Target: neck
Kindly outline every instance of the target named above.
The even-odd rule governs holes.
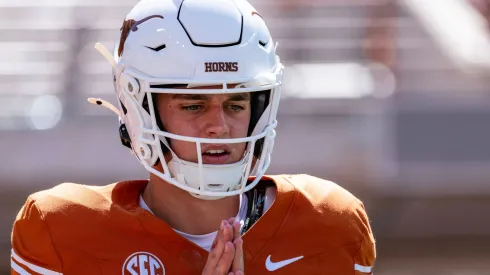
[[[145,202],[155,215],[164,221],[174,229],[188,234],[199,235],[207,234],[218,230],[222,221],[236,216],[239,210],[239,196],[232,196],[217,200],[203,200],[194,197],[187,192],[175,186],[164,181],[151,173],[149,183],[146,187],[143,193],[143,198]]]

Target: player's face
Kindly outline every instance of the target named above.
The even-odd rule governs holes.
[[[157,108],[164,127],[166,131],[179,135],[203,138],[239,138],[247,136],[251,113],[250,98],[250,93],[239,93],[235,94],[216,94],[208,95],[186,94],[159,94],[157,98]],[[201,144],[201,150],[202,160],[204,164],[227,164],[239,161],[243,156],[246,147],[246,143],[238,143],[234,144]],[[171,148],[177,155],[181,159],[192,162],[198,162],[198,158],[195,143],[175,140],[170,140],[170,144]],[[220,86],[208,88],[222,88]]]

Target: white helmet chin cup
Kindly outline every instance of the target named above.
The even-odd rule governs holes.
[[[157,1],[141,0],[126,17],[114,47],[112,60],[109,51],[102,51],[113,67],[115,89],[118,98],[121,120],[126,126],[134,152],[141,164],[151,173],[199,198],[206,199],[217,199],[246,192],[256,185],[269,166],[275,137],[276,117],[281,92],[283,68],[264,20],[247,1],[219,0],[163,0]],[[152,95],[156,93],[212,94],[252,93],[270,91],[265,110],[261,110],[256,124],[247,137],[223,139],[199,138],[174,134],[159,128]],[[242,159],[235,163],[222,165],[211,165],[202,162],[201,144],[229,144],[246,143],[247,147]],[[162,146],[168,146],[166,139],[195,143],[198,159],[195,163],[181,160],[172,152],[172,159],[167,163]],[[159,159],[164,171],[154,168]],[[217,86],[213,89],[203,89],[202,86]],[[254,181],[248,182],[249,176],[255,176]],[[260,151],[254,152],[257,143]]]
[[[213,165],[205,164],[200,167],[198,163],[189,162],[173,158],[168,164],[169,169],[173,177],[181,184],[187,185],[192,188],[210,192],[225,192],[237,190],[241,188],[241,185],[246,183],[243,178],[247,167],[247,162],[242,160],[242,161],[231,164],[221,165]],[[190,193],[194,196],[203,199],[213,200],[223,198],[220,196],[204,196],[197,193]],[[202,170],[202,174],[199,173],[201,168]]]

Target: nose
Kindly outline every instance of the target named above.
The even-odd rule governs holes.
[[[230,128],[226,116],[225,112],[222,106],[216,106],[211,109],[208,113],[206,119],[206,126],[205,130],[207,137],[212,138],[226,138],[229,134]]]

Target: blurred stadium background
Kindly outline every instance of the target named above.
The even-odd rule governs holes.
[[[270,173],[306,173],[336,181],[365,201],[378,243],[377,275],[411,275],[440,274],[476,275],[490,274],[490,115],[490,0],[251,0],[268,24],[286,68],[284,94],[280,109],[278,136]],[[147,174],[119,142],[117,119],[108,110],[88,104],[86,97],[102,97],[114,103],[109,64],[92,48],[96,41],[110,47],[126,13],[137,0],[0,0],[0,151],[2,155],[0,166],[0,274],[9,274],[10,232],[13,219],[28,194],[66,181],[100,185],[125,179],[145,178]]]

